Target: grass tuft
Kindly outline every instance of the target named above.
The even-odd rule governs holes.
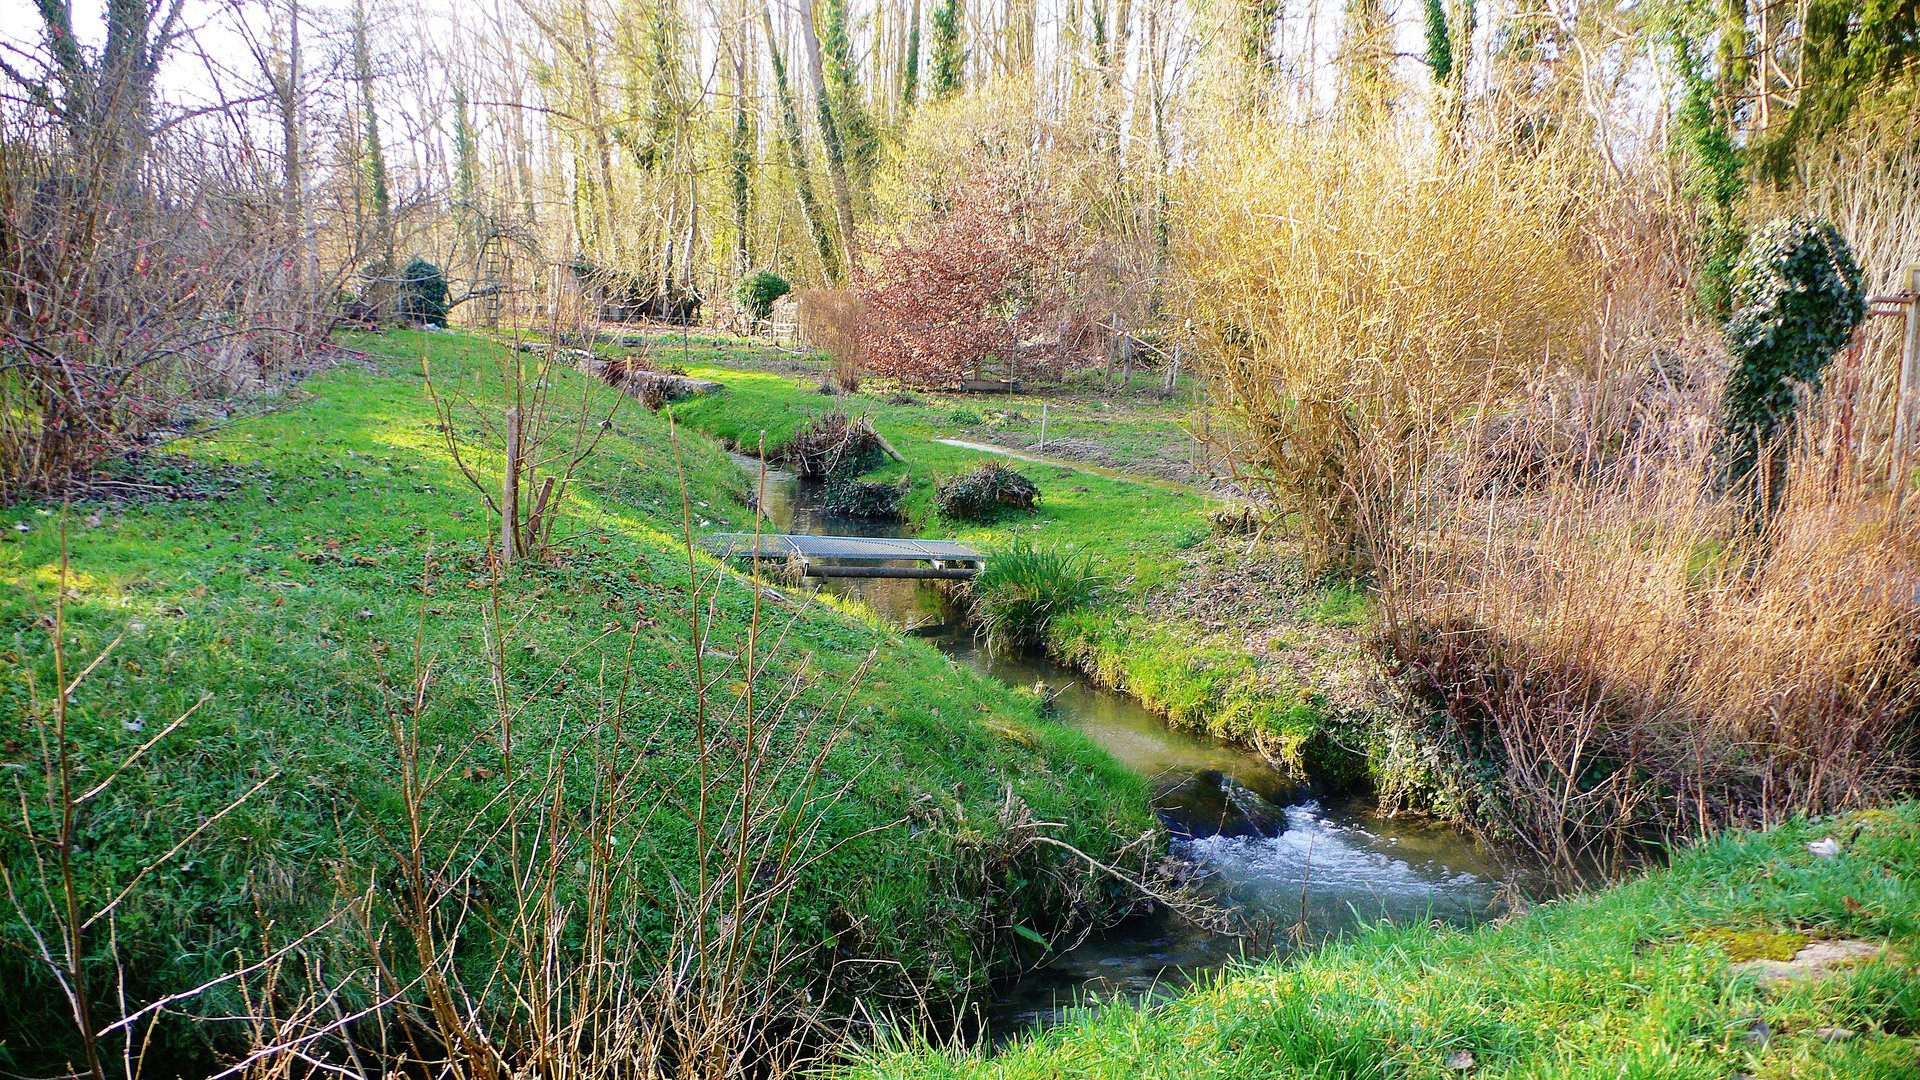
[[[1039,547],[1017,538],[1008,547],[990,554],[985,568],[971,583],[972,615],[979,634],[994,647],[1038,645],[1055,618],[1093,602],[1109,585],[1098,571],[1089,552],[1057,547]]]

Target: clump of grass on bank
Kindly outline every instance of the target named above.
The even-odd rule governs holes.
[[[908,1048],[877,1055],[848,1074],[865,1078],[1250,1077],[1546,1077],[1655,1076],[1703,1080],[1844,1077],[1853,1080],[1911,1077],[1920,1053],[1920,879],[1920,803],[1726,837],[1678,856],[1673,866],[1589,897],[1547,905],[1505,924],[1464,931],[1425,925],[1377,929],[1295,959],[1233,970],[1162,1005],[1112,1005],[996,1052],[957,1053]],[[1880,958],[1848,966],[1823,981],[1766,987],[1733,965],[1791,936],[1856,939],[1888,947]],[[1806,845],[1829,835],[1843,841],[1838,857],[1817,857]]]
[[[1087,552],[1055,547],[1042,549],[1017,538],[1010,546],[990,553],[985,568],[971,581],[968,591],[977,632],[995,647],[1022,647],[1040,643],[1054,620],[1094,601],[1108,586]]]
[[[578,474],[548,557],[528,561],[496,589],[487,545],[499,527],[461,475],[417,374],[427,353],[438,385],[466,387],[479,408],[498,410],[478,350],[498,347],[466,335],[401,333],[352,339],[375,355],[309,379],[286,406],[169,447],[231,480],[206,499],[55,508],[23,504],[0,513],[0,631],[6,653],[0,759],[29,786],[40,773],[33,690],[54,685],[46,633],[66,522],[72,573],[65,579],[67,657],[90,659],[118,634],[127,635],[75,695],[77,769],[99,778],[203,695],[213,696],[87,809],[79,890],[90,908],[105,903],[174,841],[205,825],[183,857],[145,878],[114,911],[115,956],[90,955],[95,988],[140,1003],[202,983],[263,943],[265,919],[281,931],[316,925],[370,881],[376,918],[406,907],[392,845],[407,846],[407,770],[432,778],[434,827],[425,833],[428,886],[461,911],[483,900],[495,914],[520,880],[492,857],[509,809],[539,803],[573,844],[606,822],[594,809],[610,775],[646,782],[617,839],[645,844],[619,885],[621,925],[668,955],[677,888],[700,875],[689,805],[738,806],[723,774],[706,795],[692,788],[704,753],[727,762],[755,730],[716,711],[709,747],[699,745],[695,669],[727,700],[792,698],[789,711],[758,734],[807,759],[826,802],[801,875],[781,886],[780,932],[833,968],[794,973],[790,987],[838,1009],[856,995],[890,1006],[964,999],[1013,956],[1019,926],[1048,937],[1084,922],[1107,886],[1072,856],[1018,842],[1032,831],[1008,807],[1057,823],[1058,839],[1100,858],[1150,828],[1142,784],[1078,735],[1043,721],[1032,702],[895,630],[750,587],[682,546],[682,471],[696,525],[744,521],[737,470],[712,443],[669,440],[665,420],[626,405]],[[0,949],[0,1036],[9,1070],[43,1074],[68,1059],[59,994],[44,971]],[[441,945],[468,976],[500,955],[499,929],[472,920]],[[502,708],[510,710],[512,755],[562,769],[530,790],[503,787]],[[777,620],[783,639],[775,668],[747,645],[755,618]],[[32,881],[26,850],[5,833],[0,850],[16,881]],[[704,646],[697,670],[687,622],[697,580]],[[564,862],[554,865],[556,896],[587,887]],[[179,1061],[200,1062],[209,1050],[175,1028]],[[259,780],[277,777],[230,815],[208,819]],[[557,370],[608,405],[616,391]],[[194,1008],[238,1011],[247,1003],[215,996]],[[500,467],[482,453],[467,463],[482,472]]]

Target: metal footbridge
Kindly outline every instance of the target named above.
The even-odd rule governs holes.
[[[727,533],[703,537],[704,546],[717,557],[725,559],[751,559],[797,563],[803,575],[815,577],[939,579],[966,579],[975,576],[986,558],[982,552],[953,541],[898,538],[827,536],[804,534],[755,534]]]

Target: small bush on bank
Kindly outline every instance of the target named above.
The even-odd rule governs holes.
[[[769,270],[760,270],[744,276],[735,288],[735,300],[755,325],[766,319],[770,313],[775,302],[792,291],[790,281]]]
[[[399,315],[403,320],[445,326],[450,310],[448,282],[441,268],[421,257],[415,256],[404,268],[397,301]]]
[[[1037,506],[1040,496],[1039,488],[1027,477],[997,462],[988,461],[968,472],[939,483],[936,492],[936,507],[941,515],[953,520],[974,521],[991,518],[1006,510],[1030,512]]]
[[[899,481],[890,483],[861,481],[848,478],[835,479],[830,482],[825,493],[824,506],[829,512],[846,516],[879,520],[899,520],[905,517],[902,508],[902,501],[911,488],[911,478],[903,476]]]
[[[1056,548],[1038,548],[1018,539],[1008,548],[990,555],[985,568],[971,581],[972,613],[978,635],[994,646],[1028,646],[1040,642],[1049,623],[1058,616],[1092,602],[1104,591],[1107,581],[1095,568],[1089,553]]]
[[[865,302],[854,289],[809,288],[794,293],[797,328],[801,339],[816,349],[829,363],[828,382],[830,387],[846,394],[859,391],[865,371],[865,350],[860,331],[865,315]]]

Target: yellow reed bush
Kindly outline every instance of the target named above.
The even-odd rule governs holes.
[[[1207,343],[1201,363],[1252,441],[1249,468],[1335,562],[1367,563],[1366,539],[1475,405],[1500,398],[1543,367],[1586,363],[1593,349],[1605,269],[1592,238],[1608,197],[1585,150],[1549,146],[1523,155],[1491,147],[1440,154],[1417,132],[1384,124],[1266,128],[1215,139],[1179,181],[1172,250],[1189,310]]]

